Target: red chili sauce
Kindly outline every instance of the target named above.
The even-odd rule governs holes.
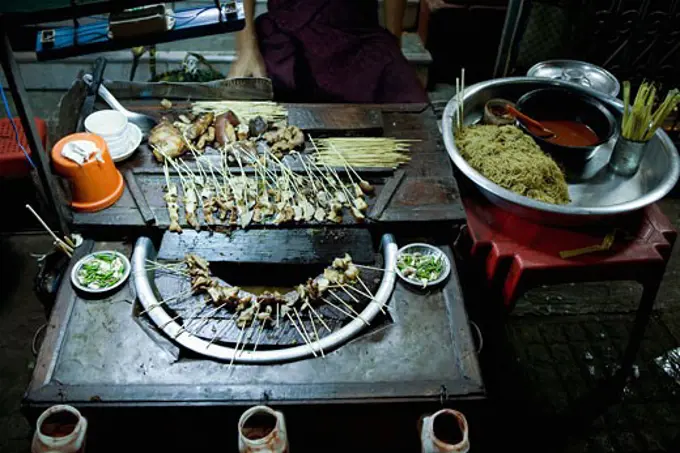
[[[541,122],[545,127],[555,133],[556,136],[544,138],[547,141],[558,145],[578,147],[589,146],[593,145],[600,141],[596,133],[588,126],[580,122],[567,120],[546,120]],[[531,131],[538,135],[542,134],[542,131],[536,129]]]

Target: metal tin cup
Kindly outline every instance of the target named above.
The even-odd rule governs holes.
[[[623,137],[619,136],[611,156],[609,163],[609,167],[617,174],[625,176],[633,176],[638,170],[647,145],[649,141],[643,142],[630,140]]]

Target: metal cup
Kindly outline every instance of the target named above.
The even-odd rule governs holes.
[[[609,165],[613,172],[623,176],[633,176],[638,170],[647,145],[648,141],[643,142],[630,140],[623,137],[619,136],[610,158]]]

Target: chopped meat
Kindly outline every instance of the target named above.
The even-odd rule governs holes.
[[[163,161],[165,157],[175,158],[181,156],[186,150],[186,144],[179,129],[172,125],[167,119],[163,119],[160,123],[151,130],[149,137],[148,142],[152,149],[154,155],[158,161]]]

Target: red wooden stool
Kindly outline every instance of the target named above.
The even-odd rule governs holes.
[[[17,143],[15,133],[9,118],[0,119],[0,177],[5,176],[21,176],[29,173],[31,166],[22,150]],[[19,118],[14,118],[21,143],[31,157],[32,152],[28,145],[22,124]],[[37,132],[42,142],[45,147],[47,129],[45,122],[41,119],[36,117],[34,120]]]
[[[508,311],[514,307],[516,301],[524,292],[539,285],[578,282],[618,280],[633,280],[643,284],[643,291],[629,340],[623,356],[616,391],[622,391],[640,346],[677,233],[656,204],[642,210],[616,219],[615,223],[568,229],[537,224],[514,215],[493,205],[478,193],[463,198],[467,219],[466,241],[457,240],[457,248],[477,269],[482,269],[488,285],[499,292]],[[560,258],[560,252],[601,244],[604,237],[616,229],[618,233],[610,250],[586,254],[566,259]]]

